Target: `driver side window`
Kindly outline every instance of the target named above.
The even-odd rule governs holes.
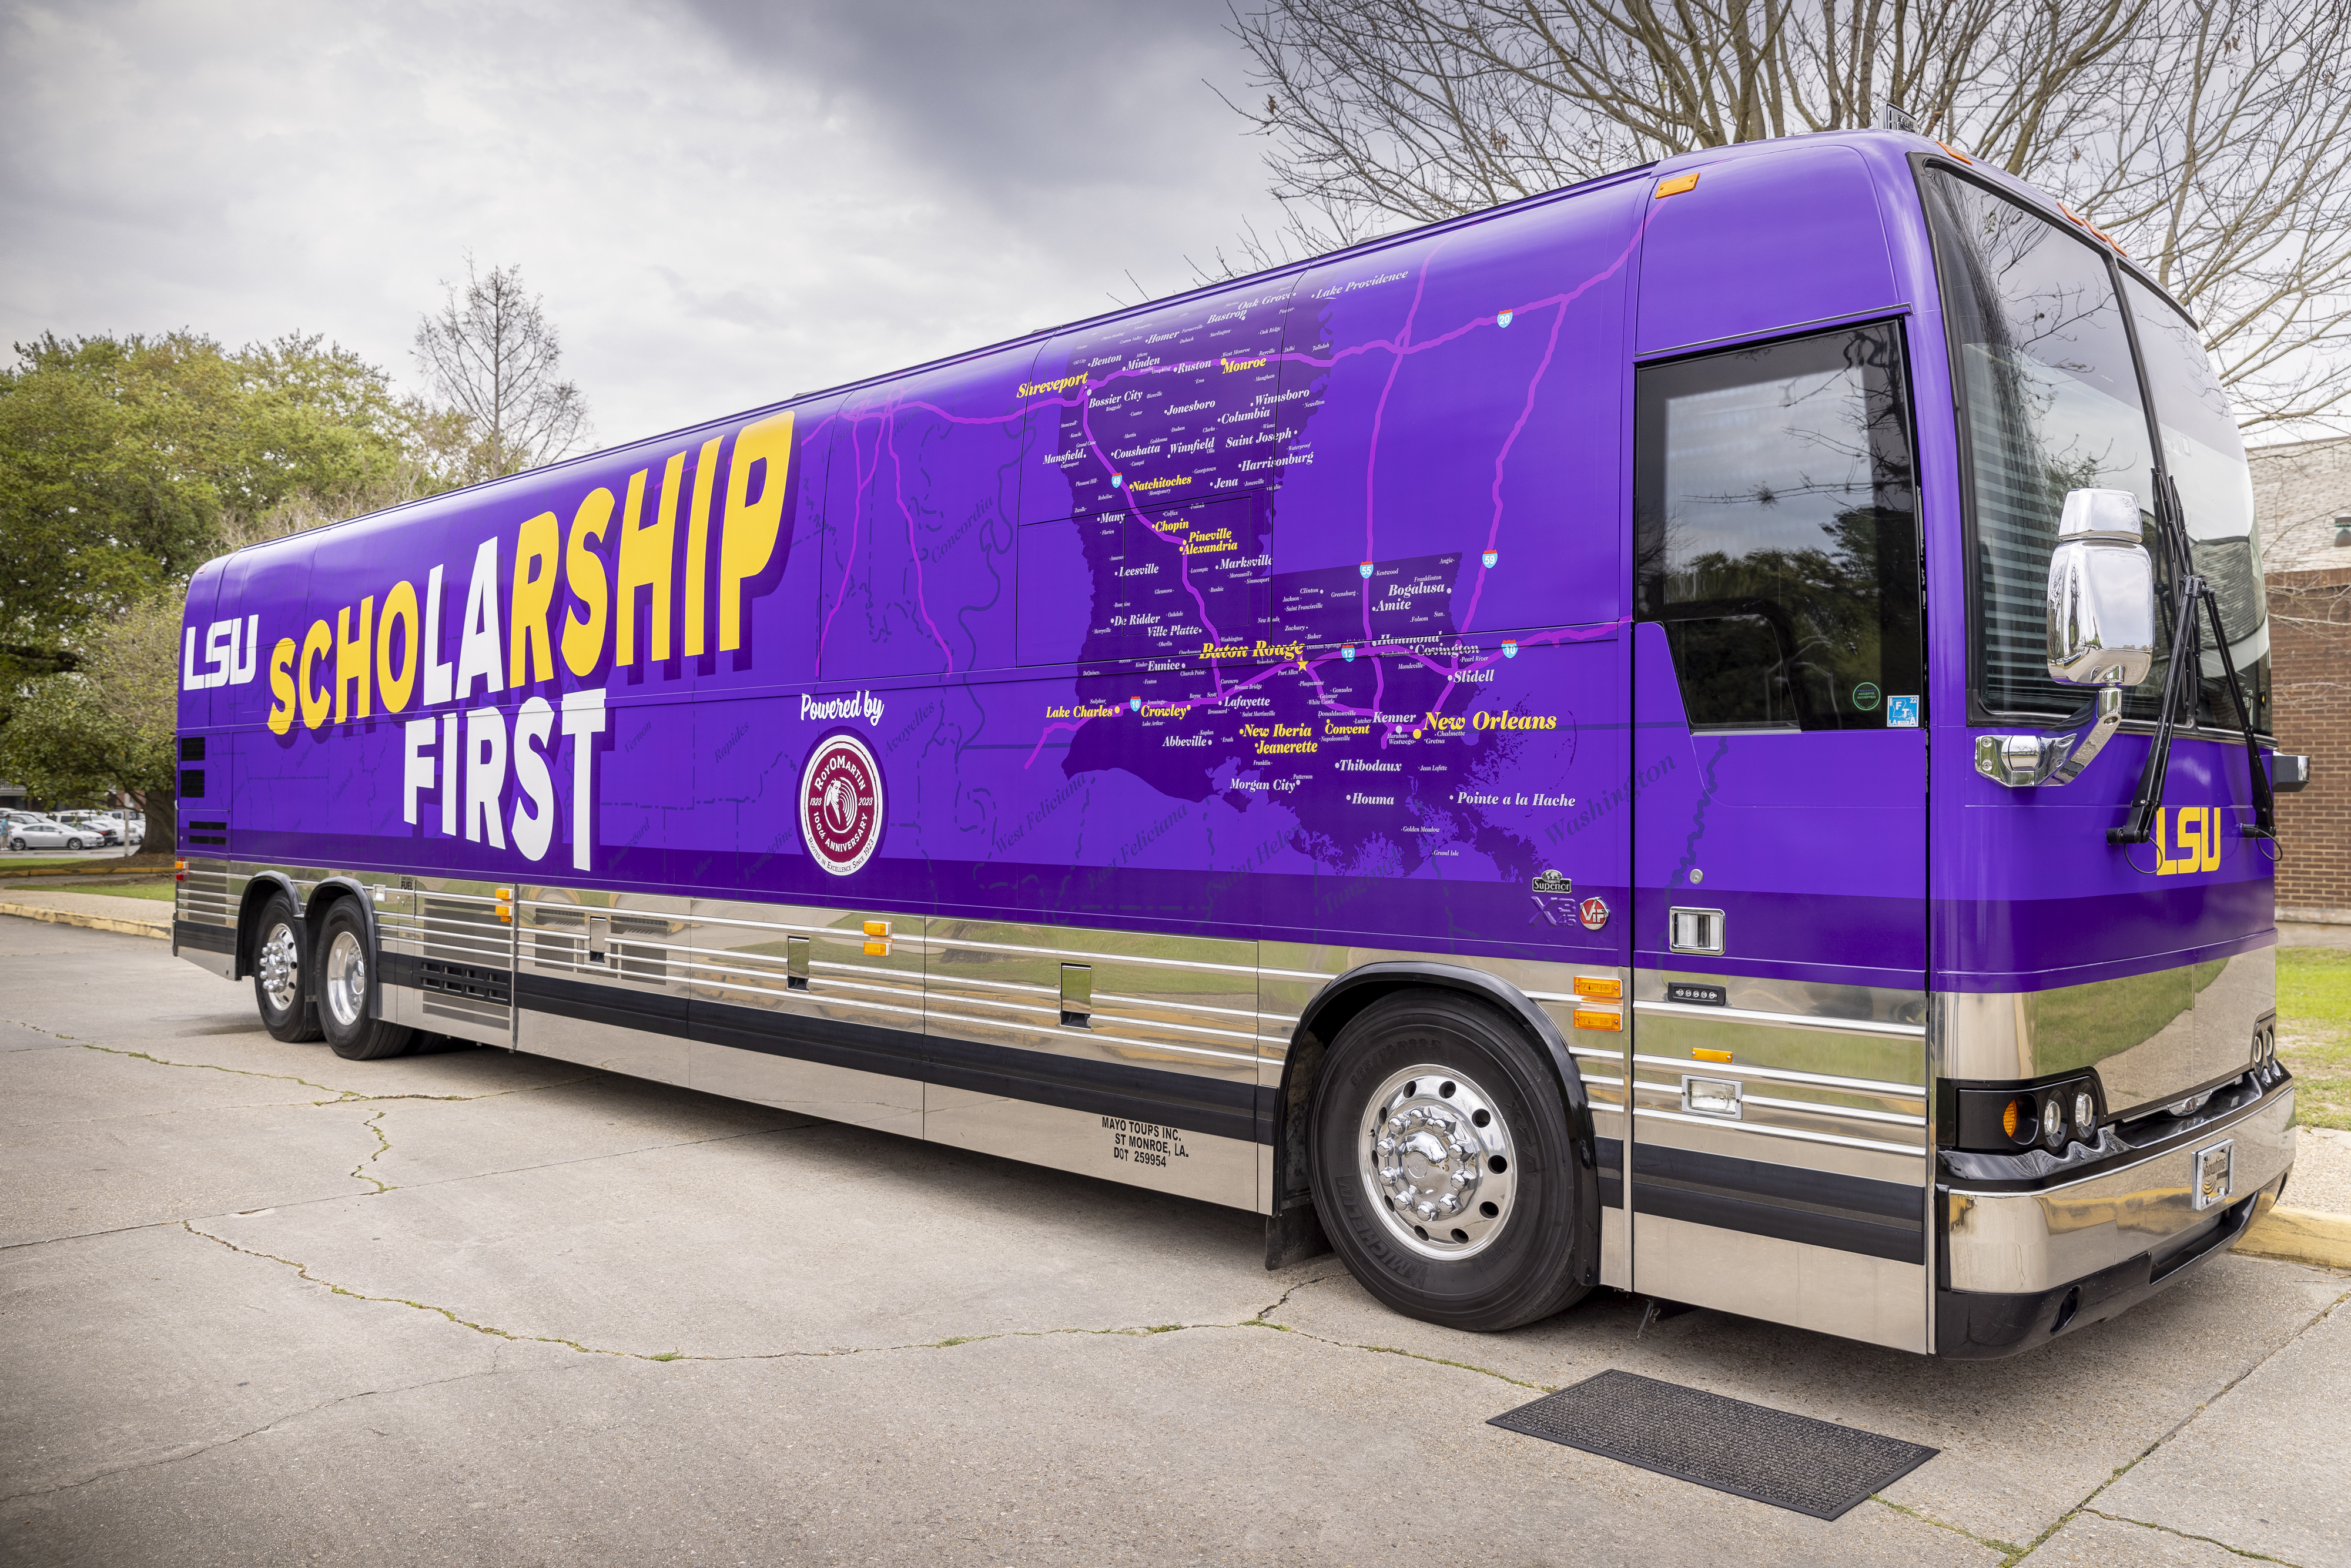
[[[1908,408],[1898,324],[1884,323],[1646,367],[1639,371],[1635,496],[1636,616],[1664,626],[1691,727],[1700,729],[1870,729],[1922,724],[1918,532]]]

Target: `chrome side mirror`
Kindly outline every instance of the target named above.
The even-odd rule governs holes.
[[[2126,490],[2077,488],[2066,496],[2047,578],[2047,668],[2053,680],[2076,685],[2132,686],[2145,679],[2151,666],[2156,640],[2156,600],[2151,559],[2143,543],[2137,499]]]
[[[2091,725],[2079,734],[1980,735],[1976,738],[1976,768],[1982,776],[2012,789],[2066,784],[2081,774],[2119,727],[2123,689],[2145,680],[2153,662],[2157,610],[2151,559],[2142,542],[2141,517],[2136,497],[2126,490],[2084,488],[2072,491],[2065,497],[2047,580],[2047,669],[2058,683],[2099,687]]]

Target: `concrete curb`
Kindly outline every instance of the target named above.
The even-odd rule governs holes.
[[[2351,1270],[2351,1216],[2275,1206],[2256,1220],[2233,1249],[2250,1255],[2341,1270]]]
[[[153,938],[170,941],[172,933],[169,922],[141,922],[104,915],[61,910],[48,907],[0,902],[0,915],[13,915],[50,923]]]

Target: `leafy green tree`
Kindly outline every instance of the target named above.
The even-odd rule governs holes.
[[[44,805],[95,800],[109,789],[122,789],[146,815],[148,846],[167,853],[175,843],[177,648],[182,616],[179,594],[165,590],[136,602],[87,631],[78,669],[32,681],[0,733],[0,773],[22,781]]]
[[[447,486],[413,449],[436,416],[393,394],[387,372],[314,335],[293,334],[231,354],[208,337],[181,332],[157,336],[56,338],[16,345],[17,365],[0,373],[0,532],[10,547],[0,559],[0,685],[74,667],[74,632],[190,574],[205,559],[252,533],[259,520],[299,499],[319,511],[341,511],[390,486],[422,495]]]

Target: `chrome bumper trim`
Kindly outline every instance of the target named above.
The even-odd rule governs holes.
[[[2235,1144],[2231,1203],[2258,1192],[2288,1170],[2294,1158],[2294,1090],[2290,1084],[2235,1114],[2200,1129],[2195,1138],[2146,1160],[2043,1190],[2021,1193],[1973,1192],[1946,1184],[1940,1189],[1947,1229],[1949,1290],[2012,1295],[2053,1289],[2126,1261],[2210,1218],[2210,1210],[2195,1207],[2194,1162],[2198,1151],[2231,1138]]]

